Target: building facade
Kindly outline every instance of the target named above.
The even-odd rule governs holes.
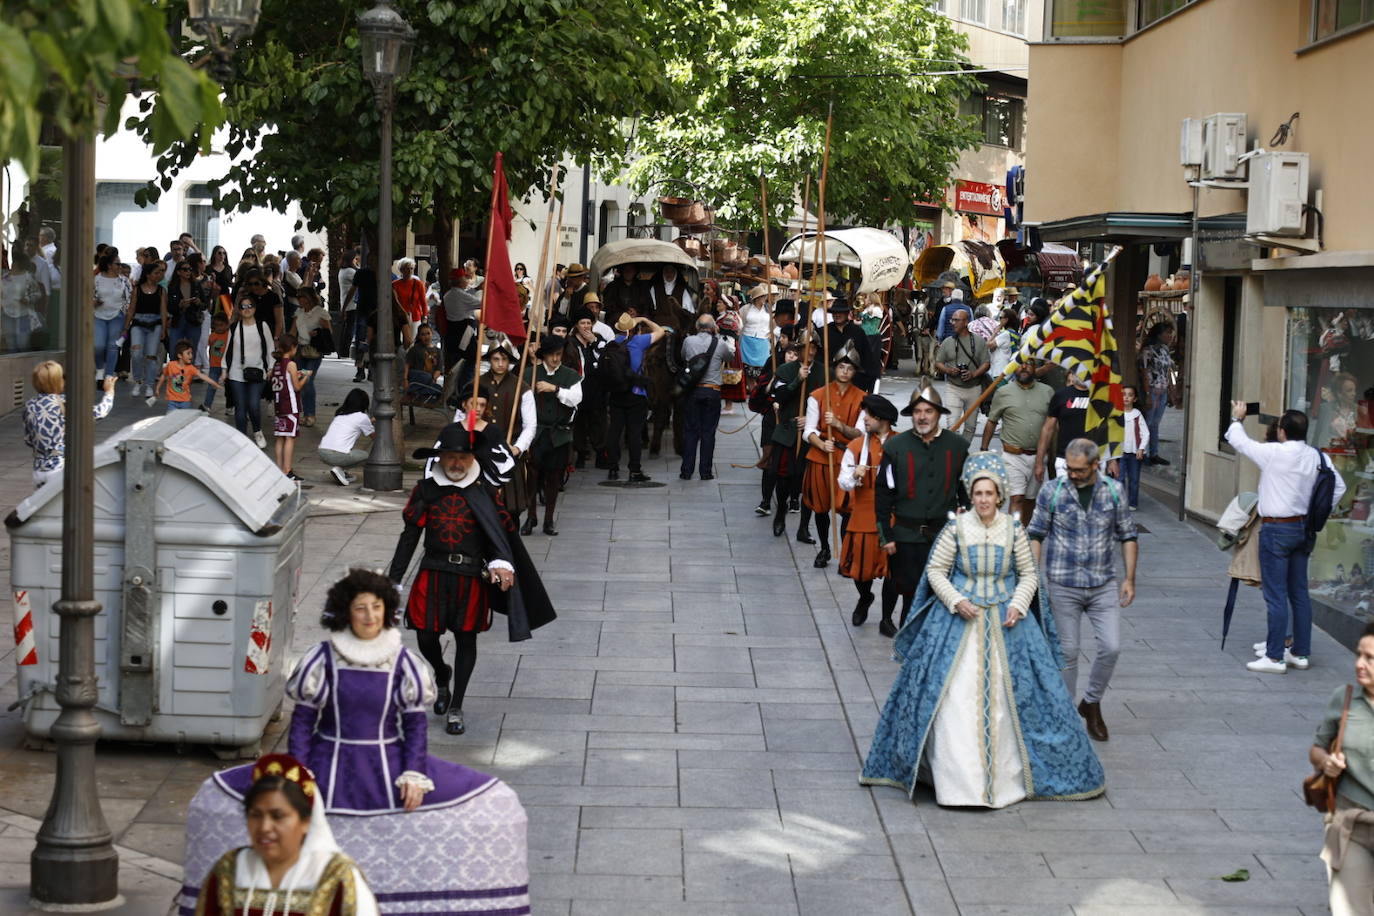
[[[1374,549],[1374,230],[1364,153],[1374,141],[1374,124],[1363,86],[1374,44],[1374,5],[1324,0],[1113,0],[1091,3],[1045,0],[1043,39],[1030,47],[1032,123],[1026,169],[1026,216],[1046,240],[1126,246],[1110,278],[1109,292],[1127,377],[1135,377],[1134,344],[1165,302],[1181,331],[1179,394],[1174,472],[1154,481],[1175,493],[1185,511],[1213,521],[1238,492],[1256,489],[1258,470],[1224,443],[1230,399],[1259,402],[1261,416],[1245,424],[1252,437],[1264,437],[1264,422],[1293,407],[1311,416],[1310,442],[1330,455],[1349,488],[1311,558],[1312,591],[1327,606],[1362,616],[1369,610]],[[1307,154],[1309,185],[1293,184],[1300,227],[1293,239],[1261,235],[1246,223],[1252,197],[1268,186],[1255,158],[1243,181],[1199,179],[1206,166],[1186,168],[1180,142],[1182,122],[1218,113],[1245,115],[1243,147]],[[1176,295],[1143,292],[1151,273],[1185,279]]]

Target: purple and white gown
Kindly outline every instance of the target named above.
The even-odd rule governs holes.
[[[427,754],[427,710],[436,696],[432,671],[420,657],[401,645],[399,630],[392,628],[365,642],[344,629],[305,654],[289,678],[285,692],[296,703],[289,731],[289,752],[314,771],[337,843],[359,866],[375,894],[381,914],[461,914],[465,916],[529,913],[526,816],[514,791],[497,778]],[[251,764],[222,771],[207,779],[191,803],[187,821],[187,847],[180,912],[192,914],[201,881],[223,852],[247,843],[241,802],[251,783]],[[404,812],[398,787],[412,782],[426,789],[423,804],[415,812]]]

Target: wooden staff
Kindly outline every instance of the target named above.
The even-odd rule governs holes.
[[[544,305],[550,291],[549,286],[553,280],[551,276],[537,294],[538,298],[531,297],[531,319],[527,324],[527,335],[518,367],[513,409],[508,425],[506,440],[510,444],[516,418],[519,413],[524,372],[528,363],[532,342],[537,343],[539,330],[542,326]],[[549,263],[550,238],[554,234],[554,209],[558,188],[558,167],[553,166],[545,233],[537,277],[543,279]],[[557,225],[560,233],[563,209],[560,201],[558,209]]]
[[[826,289],[824,280],[827,272],[825,228],[826,224],[825,201],[833,120],[833,100],[828,110],[821,176],[818,188],[818,242],[822,273],[820,285],[823,304]],[[833,445],[835,440],[827,425],[825,433],[832,445],[832,450],[826,452],[827,468],[827,480],[829,488],[830,518],[826,548],[830,547],[837,531],[836,482]],[[828,323],[823,318],[822,329],[824,386],[822,390],[822,424],[826,413],[831,413],[829,344]]]
[[[483,282],[479,311],[479,322],[475,345],[475,355],[473,373],[472,398],[476,400],[479,390],[482,358],[483,354],[482,349],[485,327],[485,308],[490,287],[490,282]],[[489,204],[488,235],[484,265],[490,269],[496,222],[491,215],[495,213],[497,198],[497,183],[493,173],[493,186]],[[467,422],[470,427],[473,419],[469,416]],[[501,157],[499,152],[497,157],[498,163]]]
[[[811,174],[807,173],[803,195],[803,211],[798,260],[799,269],[798,292],[801,288],[800,272],[805,263],[805,239],[809,218]],[[800,452],[804,427],[804,419],[806,402],[809,395],[806,389],[806,379],[801,379],[801,392],[795,424],[796,432],[796,442],[795,451]],[[795,342],[800,343],[802,348],[799,352],[799,362],[805,356],[807,341],[810,331],[812,299],[809,293],[805,298],[805,316],[801,324],[802,331]]]
[[[763,218],[763,239],[764,281],[767,285],[768,292],[766,300],[770,323],[768,339],[769,343],[771,363],[771,378],[776,378],[777,369],[776,354],[776,347],[774,343],[775,325],[774,314],[774,296],[770,273],[771,260],[769,242],[769,212],[767,200],[766,177],[760,174],[761,202]]]

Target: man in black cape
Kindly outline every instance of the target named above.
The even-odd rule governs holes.
[[[510,641],[530,639],[531,631],[555,619],[556,615],[539,575],[517,535],[515,521],[483,479],[475,454],[481,447],[481,433],[456,422],[443,428],[436,447],[415,450],[416,459],[437,458],[426,477],[417,484],[402,515],[405,525],[390,566],[389,578],[400,584],[423,534],[424,546],[420,566],[410,590],[405,613],[407,627],[416,631],[419,650],[435,671],[438,688],[434,714],[447,716],[446,733],[458,735],[465,731],[462,704],[475,663],[477,634],[491,628],[493,610],[506,615]],[[440,639],[445,631],[455,635],[454,665],[445,664]]]

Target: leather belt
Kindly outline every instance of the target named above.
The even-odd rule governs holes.
[[[707,389],[720,390],[721,386],[716,384],[705,383],[701,383],[698,387]]]
[[[485,564],[482,558],[459,553],[443,553],[436,551],[426,551],[422,563],[422,568],[426,568],[472,576],[481,576]]]
[[[1023,449],[1003,442],[1003,451],[1008,454],[1017,455],[1031,455],[1035,454],[1035,449]]]
[[[1295,515],[1297,516],[1279,517],[1260,516],[1260,520],[1264,523],[1291,523],[1305,521],[1306,515]]]
[[[918,531],[923,536],[933,537],[939,533],[946,523],[945,519],[935,518],[920,519],[894,515],[897,526]]]

